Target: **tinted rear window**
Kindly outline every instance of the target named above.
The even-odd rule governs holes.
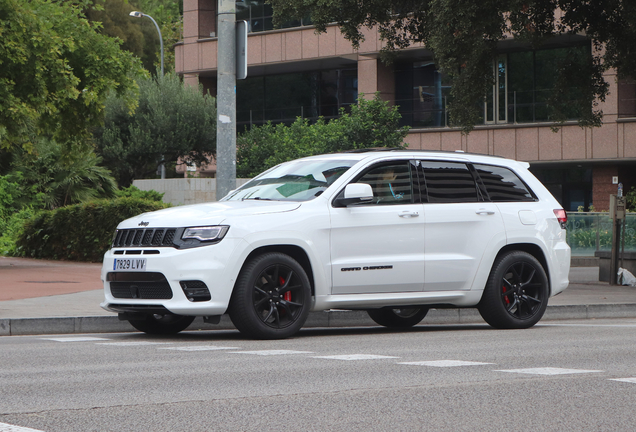
[[[476,164],[474,166],[485,186],[491,201],[497,202],[514,201],[532,201],[535,199],[533,195],[527,187],[515,173],[509,169],[502,167]]]
[[[426,190],[429,203],[475,202],[479,200],[475,182],[473,176],[466,165],[462,163],[448,162],[422,161],[421,164],[425,179]]]

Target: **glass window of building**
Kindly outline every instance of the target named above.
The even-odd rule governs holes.
[[[502,54],[493,62],[493,86],[485,97],[482,121],[486,124],[495,124],[547,122],[552,120],[555,107],[569,119],[575,120],[581,117],[583,110],[592,110],[592,105],[584,106],[581,88],[585,83],[576,81],[585,79],[590,75],[579,73],[570,81],[572,85],[563,89],[555,96],[554,88],[560,78],[559,70],[584,70],[591,65],[591,48],[589,42],[581,45],[561,48],[513,52]],[[450,83],[447,77],[437,69],[432,60],[396,63],[395,70],[396,103],[402,116],[402,124],[414,127],[440,127],[449,126],[446,108],[450,93]],[[636,115],[636,84],[632,82],[623,86],[623,96],[624,116]]]
[[[576,211],[580,208],[588,212],[591,204],[592,206],[592,191],[593,187],[592,176],[592,169],[580,167],[555,168],[537,167],[531,167],[530,171],[540,180],[563,207],[567,211]]]
[[[246,20],[248,24],[248,32],[258,32],[276,29],[273,23],[273,10],[271,5],[264,0],[247,0],[243,1],[236,1],[236,20]],[[311,21],[309,17],[304,17],[303,19],[290,21],[283,23],[279,28],[287,28],[298,27],[306,25],[311,25]]]
[[[357,101],[357,68],[350,69],[333,69],[329,70],[251,77],[244,80],[237,81],[237,121],[239,125],[263,124],[268,121],[291,124],[297,117],[315,119],[321,116],[327,118],[333,118],[338,116],[341,108],[346,108]]]
[[[506,122],[515,123],[541,122],[550,121],[552,113],[549,108],[558,105],[568,119],[576,120],[582,115],[583,109],[591,110],[592,106],[586,107],[579,103],[581,99],[581,91],[574,79],[572,85],[564,89],[556,96],[553,90],[560,76],[559,70],[571,69],[584,70],[591,64],[591,53],[589,44],[581,46],[512,53],[507,54],[507,118]],[[557,104],[551,98],[558,97]]]
[[[446,76],[438,71],[432,59],[426,61],[408,62],[396,64],[395,76],[396,92],[396,103],[402,116],[402,124],[414,127],[441,127],[447,125],[446,106],[447,96],[450,89]]]

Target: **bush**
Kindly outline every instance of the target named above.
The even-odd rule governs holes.
[[[0,221],[0,255],[16,255],[16,239],[19,237],[23,230],[25,223],[34,216],[38,212],[29,206],[22,209],[14,213],[4,222]]]
[[[144,191],[132,185],[128,187],[120,189],[116,192],[116,196],[120,198],[129,197],[140,199],[144,199],[152,201],[162,202],[163,197],[165,193],[158,192],[153,190]]]
[[[42,211],[33,218],[26,222],[23,231],[17,236],[15,251],[16,255],[36,258],[99,262],[110,245],[116,226],[123,220],[143,213],[168,207],[168,204],[136,198],[119,198],[112,200],[102,200],[63,207],[50,211]]]

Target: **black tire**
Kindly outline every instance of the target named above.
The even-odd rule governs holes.
[[[387,308],[367,310],[368,315],[378,324],[386,327],[395,328],[408,328],[417,325],[426,315],[429,309],[420,307],[416,307],[412,308]]]
[[[245,264],[239,275],[233,292],[228,310],[232,322],[239,331],[249,337],[257,339],[280,339],[289,337],[297,333],[304,324],[309,314],[311,302],[311,288],[309,278],[301,265],[291,257],[282,253],[272,252],[257,256]]]
[[[147,315],[145,319],[133,320],[129,320],[129,323],[136,329],[145,333],[155,335],[166,335],[179,333],[184,330],[194,321],[195,317],[193,316],[184,316],[172,314],[166,314],[162,315],[154,314],[152,315]]]
[[[501,329],[522,329],[532,327],[543,317],[547,306],[549,295],[549,283],[545,270],[538,260],[528,253],[520,251],[512,251],[501,255],[495,261],[481,300],[478,306],[478,310],[485,321],[493,327]]]

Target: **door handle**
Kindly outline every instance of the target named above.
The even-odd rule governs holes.
[[[401,213],[400,212],[399,217],[406,218],[417,217],[419,216],[419,212],[417,212],[405,211]]]
[[[478,209],[476,212],[476,214],[481,215],[491,215],[495,214],[495,211],[493,211],[485,209]]]

